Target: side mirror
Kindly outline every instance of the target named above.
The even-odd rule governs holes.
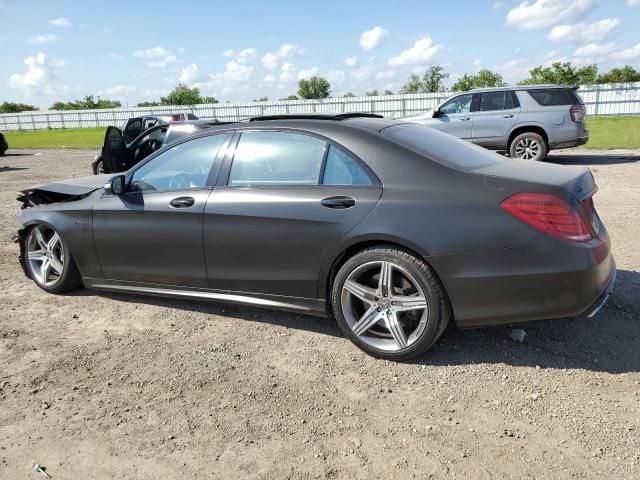
[[[432,118],[436,118],[440,116],[441,114],[441,112],[438,107],[436,107],[433,109]]]
[[[124,175],[117,175],[104,185],[104,189],[107,194],[114,195],[119,195],[123,193],[125,188],[125,179]]]

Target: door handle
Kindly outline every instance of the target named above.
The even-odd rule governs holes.
[[[514,116],[514,114],[509,114],[511,115],[503,115],[503,118],[513,118]]]
[[[185,208],[193,206],[195,202],[194,198],[186,196],[184,197],[179,197],[172,199],[169,203],[170,206],[176,208]]]
[[[463,117],[465,118],[460,118],[460,121],[466,121],[470,120],[470,117]]]
[[[321,203],[324,207],[335,209],[345,209],[353,207],[356,203],[356,199],[346,196],[336,196],[334,197],[329,197],[322,200]]]

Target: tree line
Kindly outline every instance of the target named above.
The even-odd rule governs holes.
[[[640,82],[640,71],[628,65],[621,68],[614,68],[599,75],[597,64],[592,64],[577,68],[570,62],[556,62],[549,66],[536,66],[529,71],[529,77],[517,83],[521,85],[546,84],[581,85],[615,83]],[[441,65],[429,65],[421,76],[414,73],[410,75],[406,82],[397,92],[401,94],[432,93],[445,90],[444,83],[449,77]],[[180,83],[166,97],[162,97],[157,101],[138,102],[137,107],[180,105],[213,104],[219,103],[215,97],[203,96],[197,87],[190,87]],[[482,69],[474,74],[464,74],[453,83],[451,91],[467,91],[475,88],[498,87],[507,85],[500,74],[487,69]],[[328,80],[320,76],[299,80],[297,94],[292,94],[280,100],[317,99],[329,98],[331,94],[331,86]],[[81,99],[68,102],[56,102],[49,108],[53,110],[79,110],[116,108],[121,107],[121,102],[88,95]],[[35,106],[19,103],[3,102],[0,106],[0,113],[14,113],[37,110]],[[366,92],[365,96],[379,96],[380,92],[377,88]],[[381,95],[393,95],[393,91],[386,89]],[[347,92],[342,97],[352,97],[357,96],[352,92]],[[261,97],[255,102],[268,101],[268,97]]]

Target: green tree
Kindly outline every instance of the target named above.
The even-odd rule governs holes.
[[[384,93],[382,94],[386,96],[387,95],[394,95],[394,92],[388,89],[385,89]]]
[[[366,96],[379,96],[379,91],[376,89],[369,91],[366,92]]]
[[[439,65],[430,65],[426,70],[423,76],[422,80],[421,91],[426,92],[433,93],[438,92],[444,90],[444,86],[443,81],[449,78],[449,74],[444,72],[443,68]]]
[[[137,104],[137,107],[155,107],[160,105],[159,102],[151,101],[145,101]]]
[[[299,100],[299,97],[293,94],[279,100]]]
[[[354,93],[349,91],[350,92],[346,92],[343,96],[344,97],[355,97],[355,94]]]
[[[254,99],[253,102],[263,102],[268,101],[268,97],[267,96],[263,96],[265,97],[262,97],[258,99]]]
[[[187,85],[180,83],[165,97],[161,97],[160,102],[161,105],[193,105],[203,103],[203,99],[201,95],[198,87],[189,88]]]
[[[101,109],[119,108],[123,105],[118,101],[98,98],[96,102],[94,95],[86,95],[83,99],[66,102],[56,102],[49,108],[52,110],[78,110]]]
[[[318,99],[327,98],[330,93],[330,83],[323,77],[314,76],[307,80],[305,79],[300,80],[298,94],[301,98],[308,99]]]
[[[500,74],[491,71],[487,69],[482,69],[474,75],[464,74],[452,87],[452,91],[466,91],[475,88],[498,87],[506,85]]]
[[[407,82],[403,86],[400,90],[400,93],[405,94],[412,94],[419,93],[422,88],[422,82],[417,74],[413,73],[410,76]]]
[[[5,102],[0,105],[0,113],[17,113],[25,111],[34,111],[38,109],[31,105],[23,104],[21,103]]]
[[[578,69],[569,62],[555,62],[549,67],[537,66],[530,70],[530,77],[518,83],[521,85],[544,84],[579,85],[596,83],[598,69],[596,64],[587,65]]]
[[[619,83],[636,82],[640,82],[640,70],[635,70],[632,66],[627,65],[622,68],[614,68],[608,72],[602,74],[597,77],[596,82],[600,84],[605,83]]]

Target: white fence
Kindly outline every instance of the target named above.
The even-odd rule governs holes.
[[[98,127],[112,125],[122,126],[128,118],[149,114],[190,112],[202,119],[217,119],[221,121],[239,121],[253,116],[294,113],[335,112],[361,112],[374,113],[397,118],[423,113],[450,96],[452,92],[444,91],[436,93],[379,96],[373,97],[343,97],[318,100],[290,100],[255,102],[206,104],[177,107],[173,106],[120,108],[116,109],[65,111],[39,111],[0,115],[0,131]],[[639,83],[591,85],[581,87],[579,91],[587,107],[587,114],[595,116],[616,115],[640,115],[640,81]]]

